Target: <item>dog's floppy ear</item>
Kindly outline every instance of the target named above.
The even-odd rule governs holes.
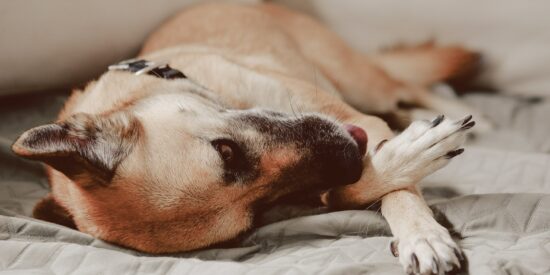
[[[110,181],[118,164],[124,159],[131,150],[139,135],[140,127],[139,122],[133,117],[124,113],[117,113],[109,115],[94,115],[78,113],[61,122],[40,126],[29,130],[22,134],[12,146],[12,150],[18,155],[29,159],[42,161],[65,175],[76,182],[84,178],[89,179],[85,184],[90,184],[90,180],[95,183],[105,184]]]

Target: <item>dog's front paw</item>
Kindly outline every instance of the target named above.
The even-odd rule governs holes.
[[[460,262],[465,259],[460,249],[450,236],[447,230],[441,227],[436,229],[426,230],[413,233],[405,237],[392,241],[391,246],[391,250],[395,257],[399,257],[399,260],[407,274],[444,274],[451,271],[460,269],[461,265]]]
[[[390,183],[394,185],[406,187],[417,182],[426,176],[436,171],[444,166],[454,157],[462,153],[464,150],[460,148],[466,139],[467,131],[475,125],[475,121],[471,121],[472,116],[468,116],[462,119],[456,120],[450,120],[441,115],[431,121],[415,121],[402,133],[389,141],[383,142],[377,146],[376,152],[373,153],[372,164],[378,178],[384,182]]]

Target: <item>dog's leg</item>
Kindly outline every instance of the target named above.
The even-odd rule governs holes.
[[[418,182],[425,177],[443,167],[455,156],[463,152],[460,148],[466,139],[467,131],[476,124],[471,120],[471,115],[459,120],[446,119],[442,115],[431,121],[415,121],[401,134],[387,141],[380,142],[376,137],[369,139],[380,143],[364,158],[365,166],[361,180],[354,184],[335,189],[325,196],[325,200],[331,207],[344,209],[360,207],[392,191],[406,188]],[[366,129],[372,129],[372,126],[365,126],[358,124]],[[355,119],[354,123],[361,122]]]
[[[299,13],[295,13],[274,5],[265,5],[264,8],[267,12],[275,14],[274,19],[279,20],[280,24],[296,43],[303,56],[328,78],[348,104],[363,112],[383,114],[395,112],[398,108],[398,103],[405,102],[438,112],[453,117],[458,117],[464,114],[473,114],[479,122],[476,131],[481,131],[493,128],[491,123],[475,110],[456,100],[446,99],[433,94],[427,87],[431,84],[471,72],[477,67],[479,56],[475,53],[464,48],[455,46],[436,47],[431,43],[410,47],[403,47],[368,56],[351,48],[334,33],[312,18]],[[318,82],[315,78],[310,82]]]
[[[404,264],[406,271],[417,273],[441,270],[448,270],[459,266],[458,259],[461,255],[460,250],[450,237],[449,232],[435,221],[430,210],[420,195],[413,190],[411,185],[416,183],[426,176],[445,166],[451,158],[463,152],[460,148],[466,137],[466,133],[474,124],[470,116],[457,120],[446,119],[442,115],[431,121],[415,121],[401,134],[386,142],[380,142],[365,159],[365,168],[362,179],[357,183],[332,190],[323,197],[323,201],[332,209],[341,209],[360,208],[373,201],[383,196],[382,203],[382,213],[386,217],[392,232],[399,242],[398,247],[400,262]]]
[[[380,113],[396,110],[398,102],[408,98],[410,90],[407,85],[426,87],[436,82],[442,81],[468,72],[475,68],[479,58],[477,54],[464,48],[451,46],[439,47],[429,43],[412,47],[402,47],[369,56],[354,50],[350,47],[336,34],[311,17],[285,9],[275,5],[265,5],[261,8],[273,17],[286,32],[295,42],[303,56],[317,68],[330,80],[347,102],[363,112]]]
[[[444,271],[447,272],[460,267],[460,261],[463,260],[463,255],[460,249],[451,237],[447,229],[436,222],[431,211],[426,204],[418,191],[411,189],[393,192],[386,195],[382,201],[382,213],[390,225],[393,234],[395,238],[390,245],[392,252],[399,260],[408,274],[439,274]]]
[[[413,46],[399,47],[371,55],[371,60],[395,79],[401,82],[425,87],[441,81],[455,77],[473,73],[478,67],[480,58],[479,54],[464,48],[457,46],[437,46],[432,42]]]

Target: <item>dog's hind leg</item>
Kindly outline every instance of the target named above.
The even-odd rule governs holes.
[[[451,46],[445,47],[437,47],[432,44],[426,44],[415,47],[402,47],[369,56],[354,50],[335,34],[310,17],[289,11],[276,6],[266,5],[263,9],[274,16],[274,20],[279,20],[280,26],[292,37],[303,56],[328,78],[347,103],[359,110],[366,113],[391,113],[397,111],[399,102],[407,103],[435,111],[441,114],[456,118],[471,114],[475,116],[479,126],[476,131],[492,128],[490,123],[484,120],[480,113],[460,102],[433,94],[427,86],[468,72],[476,68],[479,56],[475,53],[460,47]],[[409,116],[409,121],[414,118]]]
[[[401,85],[398,81],[391,78],[386,72],[364,55],[350,48],[342,39],[309,16],[293,12],[275,5],[264,5],[263,10],[279,23],[279,25],[294,41],[301,54],[312,64],[312,71],[319,70],[333,85],[348,103],[357,109],[364,112],[387,112],[393,110],[397,107],[398,97],[396,93]]]
[[[470,73],[476,70],[479,64],[479,54],[458,46],[436,46],[431,42],[416,46],[408,47],[398,47],[393,49],[370,55],[372,62],[380,67],[395,79],[403,83],[422,86],[426,87],[435,83],[443,81]]]

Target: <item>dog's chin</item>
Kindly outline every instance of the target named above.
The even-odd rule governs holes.
[[[352,184],[353,183],[335,182],[331,182],[329,183],[309,186],[289,193],[267,204],[258,204],[263,205],[264,209],[268,209],[276,205],[308,205],[314,207],[320,207],[324,204],[321,199],[322,195],[323,194],[332,189]]]

